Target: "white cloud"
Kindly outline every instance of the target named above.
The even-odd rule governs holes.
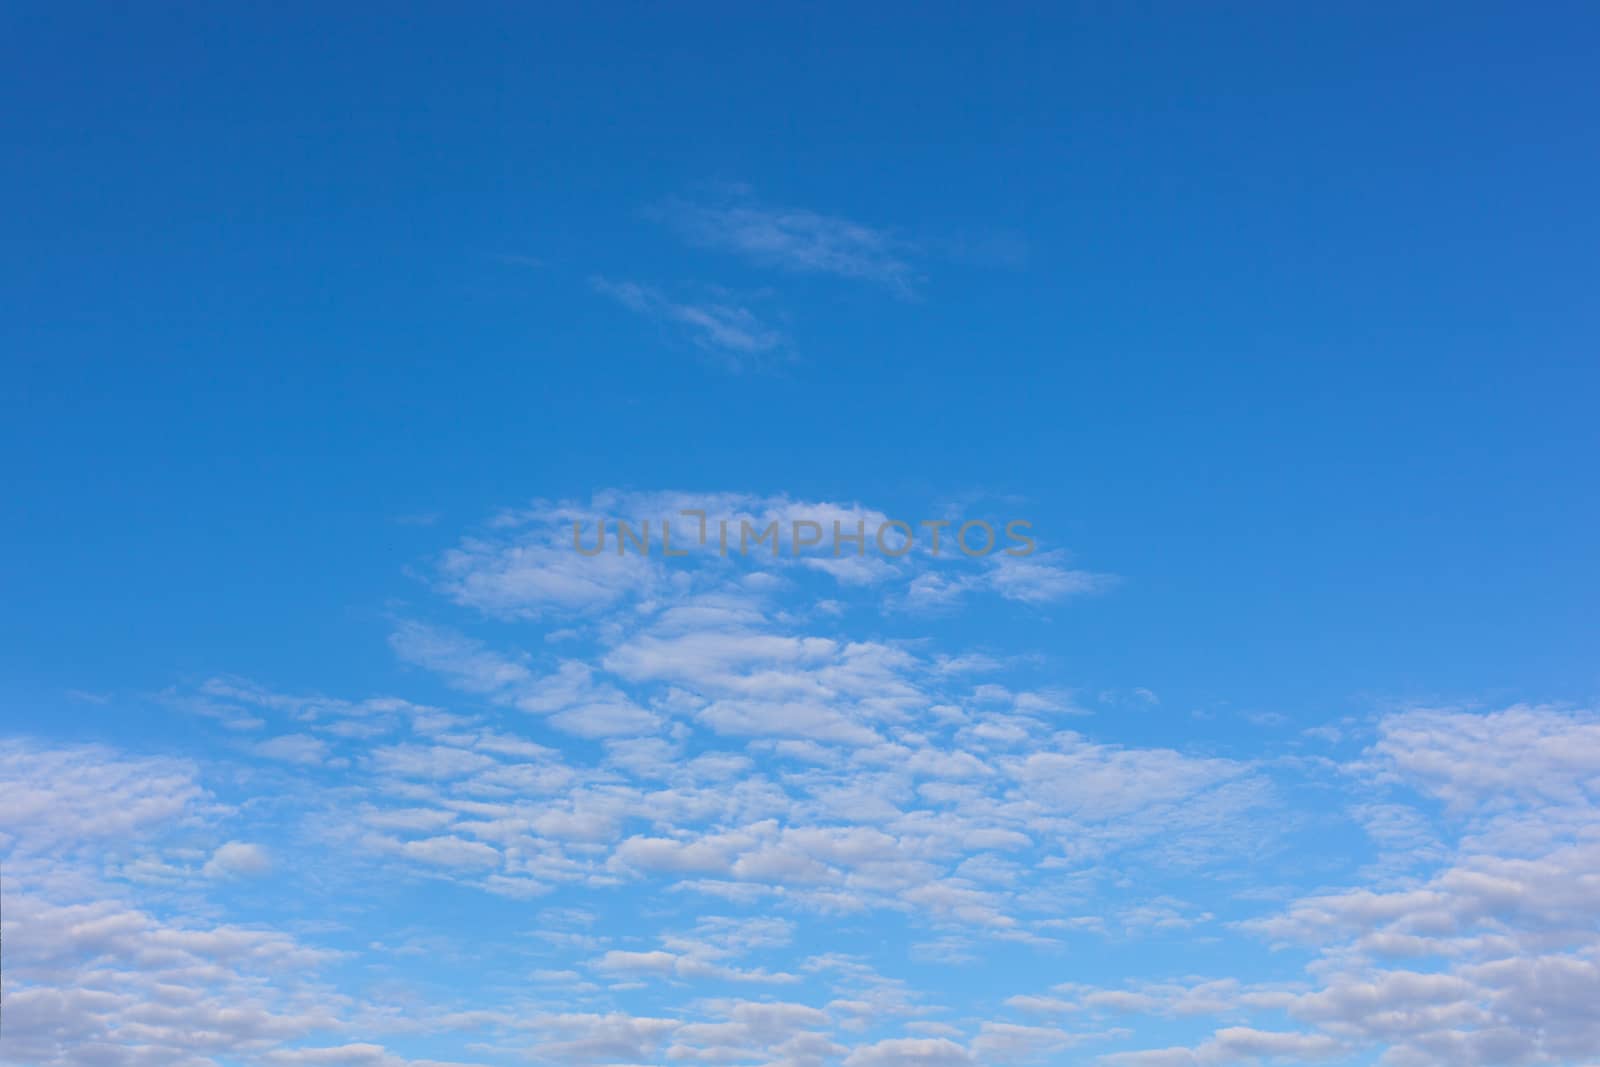
[[[540,1019],[540,1028],[547,1039],[534,1047],[534,1052],[548,1061],[561,1064],[616,1064],[643,1063],[655,1058],[655,1052],[666,1038],[681,1026],[681,1022],[665,1018],[637,1017],[620,1013],[564,1013]]]
[[[784,334],[764,321],[754,311],[725,294],[702,300],[674,300],[655,287],[633,282],[594,278],[592,283],[597,291],[615,300],[629,310],[682,329],[699,348],[715,356],[728,369],[739,370],[748,366],[757,358],[777,351],[787,345]]]
[[[578,556],[560,545],[561,522],[597,512],[658,517],[688,505],[769,522],[789,515],[874,516],[866,507],[744,495],[618,494],[508,514],[444,559],[439,587],[456,605],[451,627],[399,622],[393,649],[451,689],[444,708],[399,699],[282,695],[237,678],[214,678],[173,702],[206,701],[217,711],[194,761],[20,741],[0,744],[0,831],[7,879],[8,1033],[19,1019],[19,1064],[423,1064],[418,1054],[557,1064],[748,1063],[787,1067],[937,1067],[1072,1062],[1213,1065],[1385,1057],[1385,1063],[1556,1066],[1600,1057],[1592,1005],[1600,996],[1600,751],[1592,712],[1519,706],[1483,714],[1420,708],[1378,717],[1370,747],[1353,762],[1303,758],[1291,731],[1281,751],[1160,735],[1161,714],[1127,682],[1065,677],[1042,659],[920,638],[915,619],[876,610],[929,574],[1032,615],[1027,589],[1050,579],[967,562],[909,558],[849,577],[787,564]],[[1105,960],[1209,960],[1216,977],[1116,974]],[[270,904],[242,878],[275,869],[307,872],[293,901]],[[1059,954],[1103,983],[1018,989]],[[255,748],[225,730],[241,714],[271,730]],[[924,977],[935,961],[960,966],[968,994]],[[1137,732],[1106,714],[1138,704]],[[809,609],[818,591],[846,606],[824,614]],[[326,935],[350,968],[310,939]],[[292,929],[260,920],[293,913]]]
[[[327,758],[330,748],[325,740],[305,734],[295,734],[278,736],[256,744],[253,751],[266,758],[307,766],[321,765]]]
[[[881,284],[902,293],[909,293],[918,279],[909,257],[914,247],[884,230],[836,216],[804,209],[776,207],[759,203],[745,189],[733,188],[716,201],[671,201],[660,210],[660,216],[693,243],[734,252],[760,265],[801,273],[827,274]]]
[[[219,1057],[251,1056],[339,1024],[340,998],[313,997],[301,977],[330,958],[282,934],[234,926],[165,922],[150,914],[109,901],[63,906],[13,891],[6,901],[7,996],[4,1056],[7,1062],[70,1067],[157,1064],[208,1067]]]
[[[207,877],[221,879],[258,876],[267,873],[272,867],[271,853],[259,844],[230,841],[217,848],[201,871]]]
[[[430,1059],[413,1059],[394,1054],[382,1046],[368,1043],[354,1043],[345,1045],[276,1050],[263,1057],[265,1063],[287,1067],[482,1067],[478,1064]]]
[[[21,854],[53,854],[60,850],[79,850],[146,837],[194,815],[208,797],[199,783],[197,767],[185,759],[128,756],[100,746],[54,748],[19,740],[0,741],[0,834]]]
[[[844,1061],[845,1067],[966,1067],[977,1062],[966,1048],[946,1038],[893,1038],[856,1048]]]

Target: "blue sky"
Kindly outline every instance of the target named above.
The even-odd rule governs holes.
[[[1197,9],[1178,5],[751,11],[736,8],[244,10],[29,5],[0,15],[2,448],[9,504],[0,514],[0,858],[5,861],[6,1065],[748,1064],[777,1066],[1600,1063],[1597,914],[1596,425],[1595,13],[1580,5]],[[737,520],[1031,522],[1036,555],[844,560],[580,557],[570,522],[675,517],[686,507]]]

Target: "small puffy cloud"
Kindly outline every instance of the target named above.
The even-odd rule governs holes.
[[[967,1048],[947,1038],[920,1037],[888,1039],[856,1048],[844,1061],[845,1067],[970,1067],[978,1062]]]
[[[202,874],[208,878],[223,879],[258,876],[267,873],[272,867],[271,855],[266,848],[258,844],[231,841],[219,847],[202,868]]]
[[[266,758],[304,766],[316,766],[326,762],[330,749],[327,741],[304,733],[278,736],[256,744],[253,749],[255,753]]]

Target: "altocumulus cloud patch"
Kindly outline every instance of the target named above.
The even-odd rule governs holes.
[[[1435,1063],[1577,1063],[1600,1055],[1600,898],[1588,890],[1600,876],[1600,719],[1575,707],[1401,708],[1310,735],[1234,746],[1168,742],[1126,717],[1154,714],[1158,693],[1086,693],[1068,668],[1029,647],[1029,621],[1117,590],[1041,533],[1041,552],[1021,562],[911,555],[834,568],[792,559],[578,555],[566,540],[574,517],[698,510],[766,520],[883,518],[870,506],[734,494],[612,493],[508,511],[443,551],[425,570],[422,599],[392,613],[386,635],[413,684],[404,691],[324,693],[317,678],[289,691],[223,673],[128,705],[183,725],[173,740],[132,748],[14,739],[0,746],[0,831],[5,851],[7,994],[3,1062],[19,1064],[726,1064],[869,1067],[1014,1064]],[[950,628],[950,607],[1004,626]]]

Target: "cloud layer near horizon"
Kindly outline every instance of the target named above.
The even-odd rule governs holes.
[[[883,522],[884,512],[856,505],[741,494],[613,493],[509,511],[443,553],[426,578],[439,603],[394,612],[389,643],[416,683],[405,692],[321,694],[321,679],[289,693],[230,675],[172,687],[154,707],[184,723],[189,737],[93,747],[39,735],[0,743],[0,845],[5,859],[6,1029],[0,1063],[38,1065],[416,1064],[757,1064],[769,1067],[1227,1063],[1584,1064],[1600,1058],[1600,818],[1600,718],[1570,707],[1402,708],[1256,745],[1160,744],[1118,729],[1120,717],[1160,715],[1158,693],[1088,693],[1028,647],[962,646],[921,632],[959,609],[1036,619],[1112,584],[1048,544],[1032,557],[649,558],[572,552],[571,520],[676,515],[685,508],[755,521]]]

